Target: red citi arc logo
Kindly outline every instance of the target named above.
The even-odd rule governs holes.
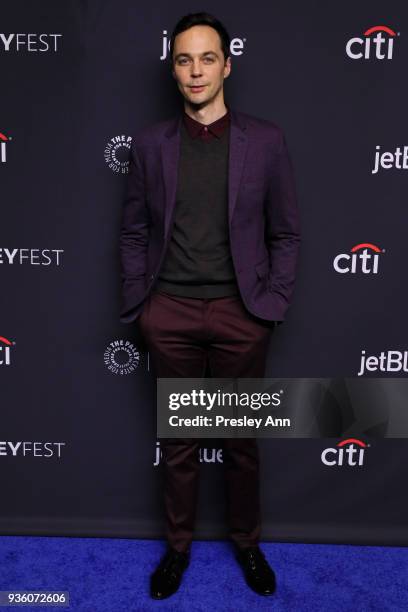
[[[338,443],[335,448],[328,448],[324,449],[321,455],[321,459],[323,464],[330,467],[335,466],[343,466],[345,465],[353,467],[358,466],[362,466],[364,462],[364,455],[365,451],[369,446],[360,440],[353,438],[349,438]]]
[[[335,271],[342,274],[349,273],[354,274],[358,272],[361,272],[365,274],[378,274],[379,259],[379,255],[385,251],[372,243],[360,243],[351,248],[351,254],[347,253],[340,253],[334,258],[333,265]]]
[[[8,137],[4,134],[0,132],[0,163],[6,163],[6,143],[10,141],[12,139],[10,138],[6,138]]]
[[[10,365],[11,361],[10,349],[13,343],[9,340],[7,338],[3,337],[0,336],[0,366],[5,365]]]
[[[346,45],[346,52],[348,57],[352,59],[359,59],[363,58],[367,60],[373,58],[382,60],[387,59],[391,60],[393,56],[393,52],[394,38],[400,34],[389,27],[382,25],[378,25],[368,28],[363,34],[365,38],[358,37],[354,37],[349,40]]]

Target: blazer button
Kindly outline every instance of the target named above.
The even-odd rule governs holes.
[[[151,274],[150,279],[151,280],[155,279],[154,278],[154,274]]]

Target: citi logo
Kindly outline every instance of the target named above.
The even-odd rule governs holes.
[[[11,364],[11,347],[16,343],[14,343],[6,338],[0,336],[0,366],[6,365],[6,366]]]
[[[11,136],[9,139],[5,134],[1,133],[0,134],[0,163],[6,163],[7,159],[6,152],[7,154],[7,148],[6,150],[7,143],[11,140]]]
[[[360,243],[351,248],[351,253],[341,253],[334,258],[333,265],[335,271],[341,274],[351,273],[352,274],[359,272],[366,274],[378,274],[379,259],[379,255],[386,251],[371,243]]]
[[[242,55],[245,42],[246,42],[246,38],[236,38],[231,39],[230,46],[230,51],[231,55],[237,56]],[[167,30],[163,30],[162,41],[162,55],[160,56],[160,60],[165,60],[169,53],[170,38],[168,36]]]
[[[387,59],[391,60],[393,56],[393,51],[394,37],[401,35],[390,28],[386,26],[378,25],[367,29],[363,34],[365,38],[357,37],[351,38],[346,45],[346,55],[352,59],[359,59],[363,58],[368,60],[372,58],[381,59]]]
[[[366,356],[366,351],[362,350],[360,366],[360,371],[358,372],[358,376],[362,376],[366,372],[373,372],[377,371],[386,372],[408,372],[408,351],[395,351],[397,350],[382,351],[379,356]]]
[[[359,440],[354,438],[350,438],[340,442],[333,448],[328,448],[324,449],[321,455],[321,460],[323,464],[330,467],[335,466],[345,466],[345,465],[353,467],[357,466],[361,466],[364,464],[365,450],[370,446]]]

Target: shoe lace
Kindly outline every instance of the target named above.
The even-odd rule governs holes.
[[[263,553],[260,549],[254,549],[248,551],[247,556],[247,562],[252,569],[257,569],[263,573],[270,573],[270,568],[268,563]]]

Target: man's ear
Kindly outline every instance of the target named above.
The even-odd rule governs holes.
[[[228,56],[225,62],[224,71],[224,78],[227,78],[229,75],[231,71],[231,58],[232,57]]]

